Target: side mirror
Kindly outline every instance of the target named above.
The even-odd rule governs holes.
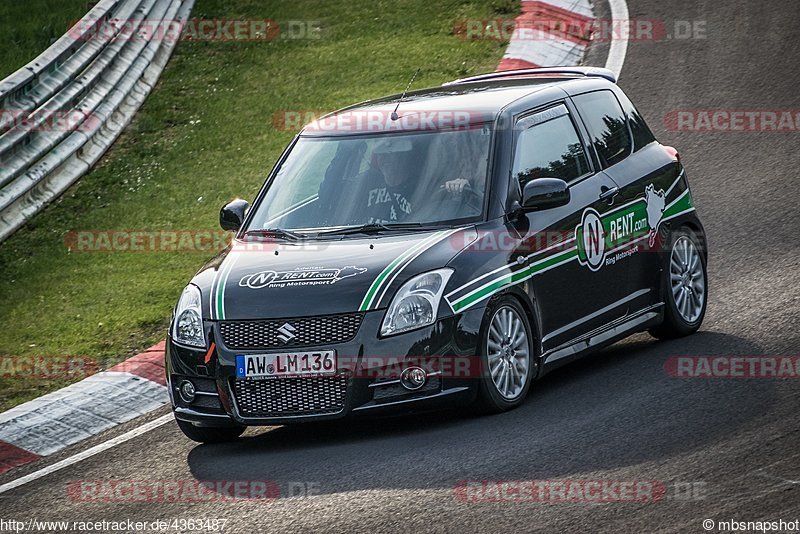
[[[525,184],[522,197],[522,210],[544,210],[562,206],[568,204],[570,200],[570,191],[566,182],[563,180],[555,178],[538,178],[530,181]]]
[[[249,208],[249,203],[241,198],[236,198],[224,206],[220,211],[219,219],[221,228],[225,230],[238,231],[241,227],[244,221],[246,213]]]

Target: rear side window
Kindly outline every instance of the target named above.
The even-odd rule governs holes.
[[[514,178],[518,180],[522,189],[532,179],[547,177],[559,178],[569,182],[589,172],[590,168],[584,149],[573,124],[563,104],[520,120],[517,124],[517,140],[515,145],[514,160],[512,170]]]
[[[656,140],[654,135],[646,123],[644,119],[629,99],[623,93],[619,99],[623,109],[627,115],[631,131],[633,138],[634,152]]]
[[[604,90],[575,96],[573,99],[587,128],[603,168],[609,167],[625,159],[632,152],[632,144],[624,112],[616,98],[611,91]]]

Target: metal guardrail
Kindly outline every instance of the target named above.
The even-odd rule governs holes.
[[[0,82],[0,243],[90,169],[118,137],[154,86],[179,38],[179,29],[166,39],[163,30],[168,27],[182,28],[195,0],[101,0],[62,37],[30,63]]]

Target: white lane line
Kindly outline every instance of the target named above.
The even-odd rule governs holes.
[[[127,432],[72,456],[0,486],[0,494],[1,494],[48,475],[105,451],[141,435],[167,423],[174,420],[174,414],[170,413],[165,415]]]
[[[611,11],[611,18],[620,29],[620,37],[615,36],[611,41],[608,55],[605,67],[614,72],[619,80],[624,63],[627,51],[628,42],[629,34],[628,36],[629,29],[627,23],[629,16],[628,7],[625,0],[608,0]]]

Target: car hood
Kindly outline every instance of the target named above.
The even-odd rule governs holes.
[[[474,227],[452,229],[334,240],[261,243],[254,244],[238,240],[207,264],[191,281],[201,289],[204,318],[214,320],[265,319],[335,314],[386,308],[399,287],[415,274],[445,266],[457,253],[478,237]]]

